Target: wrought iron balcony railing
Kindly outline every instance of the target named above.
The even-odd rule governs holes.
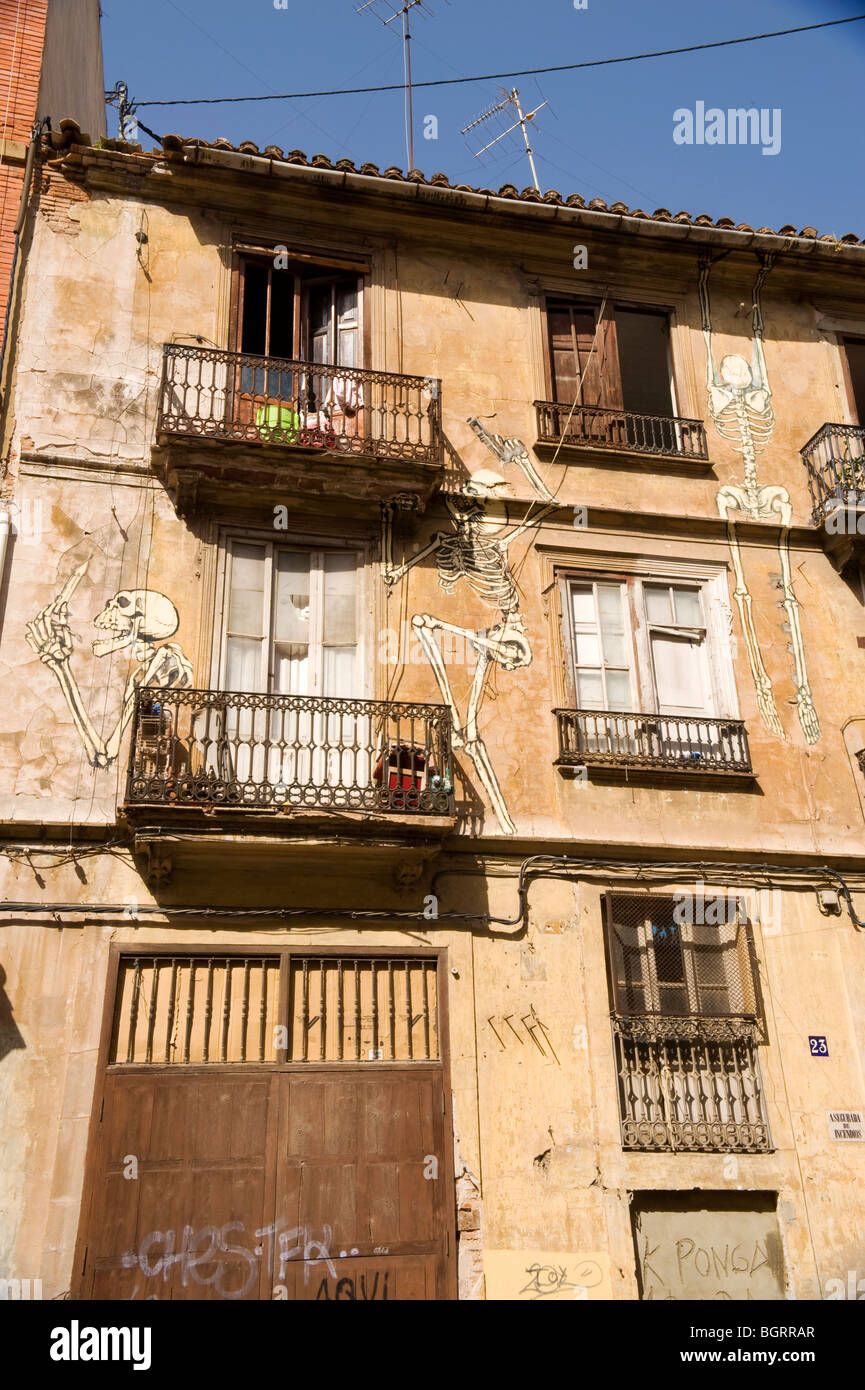
[[[752,769],[746,728],[744,721],[641,713],[556,709],[554,713],[557,719],[559,748],[558,765],[597,766],[623,766],[638,769],[674,769],[693,773],[711,771],[750,773]]]
[[[434,379],[173,344],[165,344],[157,433],[305,450],[318,449],[350,454],[429,463],[443,462],[440,381]]]
[[[758,1031],[754,1020],[745,1018],[655,1018],[613,1017],[613,1025],[623,1148],[627,1150],[656,1151],[767,1152],[771,1143],[757,1053]]]
[[[535,401],[538,441],[543,443],[571,445],[588,449],[607,449],[707,461],[708,454],[705,430],[702,421],[554,402]]]
[[[354,699],[143,687],[137,692],[126,796],[126,806],[217,807],[227,810],[275,811],[296,809],[454,815],[450,712],[445,706],[404,702],[396,703]]]
[[[813,508],[813,521],[818,524],[837,506],[865,508],[865,426],[857,426],[825,423],[800,451],[806,467]]]

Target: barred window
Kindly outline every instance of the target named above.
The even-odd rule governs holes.
[[[667,1017],[754,1017],[758,1014],[752,941],[743,896],[725,893],[666,896],[610,893],[606,899],[608,948],[614,1010],[617,1015],[659,1015]]]
[[[627,1150],[657,1151],[766,1152],[771,1146],[758,1057],[760,1005],[753,947],[742,895],[698,891],[670,896],[610,892],[606,898],[607,943],[613,1010],[612,1024],[623,1147]]]

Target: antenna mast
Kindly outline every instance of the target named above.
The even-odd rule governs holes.
[[[413,140],[413,107],[411,61],[411,45],[410,12],[417,6],[422,14],[432,14],[424,0],[403,0],[402,5],[396,5],[387,0],[367,0],[355,9],[358,14],[370,9],[385,27],[389,27],[396,20],[401,17],[402,21],[404,48],[406,141],[406,151],[409,170],[414,167]],[[388,15],[379,14],[375,7],[382,4],[392,12]]]
[[[478,159],[515,130],[521,129],[530,166],[534,187],[540,192],[539,183],[533,155],[533,151],[528,132],[528,125],[542,108],[548,104],[546,100],[529,113],[523,113],[518,90],[514,88],[510,93],[505,93],[502,100],[485,111],[474,121],[462,129],[461,133],[465,135],[507,108],[512,107],[516,110],[517,120],[484,146],[473,153]]]

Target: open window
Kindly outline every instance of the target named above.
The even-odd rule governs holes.
[[[601,304],[574,300],[550,299],[547,304],[552,401],[564,404],[670,417],[675,414],[669,347],[669,313],[660,310],[608,304],[601,311]]]
[[[840,339],[840,347],[850,410],[854,422],[865,427],[865,338],[845,336]]]
[[[704,615],[704,597],[700,583],[655,581],[631,577],[568,578],[564,580],[565,648],[571,655],[571,688],[577,709],[619,711],[635,710],[672,715],[713,717],[720,712],[711,666],[709,636]],[[645,657],[640,660],[640,645]]]
[[[745,725],[730,713],[736,701],[729,655],[717,614],[709,621],[712,580],[612,574],[564,573],[559,575],[566,708],[557,710],[560,766],[586,763],[732,772],[751,775]]]
[[[239,420],[254,425],[263,441],[333,446],[335,436],[359,437],[362,432],[363,391],[358,371],[362,366],[362,321],[363,277],[360,264],[349,261],[326,263],[298,253],[239,248],[236,262],[233,297],[233,349],[242,356],[235,385]],[[273,363],[248,359],[271,358]],[[315,372],[315,364],[327,369]]]

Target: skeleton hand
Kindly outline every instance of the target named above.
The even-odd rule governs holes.
[[[57,671],[69,661],[73,648],[72,636],[68,619],[68,604],[62,596],[53,600],[25,628],[26,639],[33,650],[50,669]]]
[[[806,688],[800,688],[797,693],[796,701],[800,722],[808,744],[815,744],[821,738],[821,729],[810,691]]]

